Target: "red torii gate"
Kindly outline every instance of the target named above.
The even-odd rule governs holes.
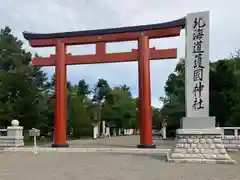
[[[140,141],[139,148],[156,148],[152,141],[152,122],[151,101],[150,78],[150,60],[177,58],[177,48],[159,50],[154,48],[149,49],[149,39],[179,36],[181,29],[185,27],[185,18],[184,18],[173,21],[159,24],[157,24],[107,29],[84,31],[66,32],[60,33],[40,34],[25,32],[23,32],[24,39],[27,39],[32,47],[43,47],[56,46],[56,54],[49,57],[37,58],[33,58],[32,64],[38,66],[55,66],[56,80],[55,90],[56,92],[55,113],[54,132],[54,142],[51,147],[68,147],[66,140],[66,113],[67,109],[66,96],[66,65],[81,64],[109,63],[118,62],[123,62],[138,61],[139,83],[139,103],[140,135]],[[138,40],[138,49],[134,49],[130,52],[116,53],[106,53],[106,42],[133,41]],[[75,55],[75,56],[66,53],[66,46],[69,45],[92,44],[96,44],[96,54],[82,55]]]

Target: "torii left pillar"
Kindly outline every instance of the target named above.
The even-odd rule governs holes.
[[[66,127],[67,107],[67,95],[66,90],[67,90],[66,69],[66,46],[63,42],[59,41],[58,41],[56,45],[56,57],[55,67],[56,79],[55,90],[56,96],[55,107],[54,132],[54,141],[52,145],[52,147],[69,147],[69,146],[66,141]]]
[[[149,37],[141,33],[141,34],[138,40],[138,47],[139,53],[138,68],[139,78],[138,76],[139,82],[139,110],[140,130],[140,144],[136,147],[141,148],[154,148],[156,147],[152,140],[152,121],[151,100],[151,93],[150,72],[150,62],[149,57],[150,59],[149,41]]]

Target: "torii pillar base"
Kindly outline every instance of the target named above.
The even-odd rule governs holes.
[[[140,144],[136,146],[138,147],[136,148],[150,148],[148,149],[152,148],[156,148],[156,145],[154,144]]]
[[[67,143],[65,144],[52,144],[51,147],[54,148],[65,148],[69,147],[69,144]]]

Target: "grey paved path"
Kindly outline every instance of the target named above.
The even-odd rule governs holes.
[[[240,180],[240,165],[224,165],[202,164],[166,164],[161,155],[134,155],[90,153],[42,153],[35,156],[31,153],[24,153],[20,152],[14,153],[0,153],[0,179],[3,180]],[[240,160],[240,153],[233,153],[232,158]]]
[[[68,152],[64,153],[56,152],[42,152],[38,155],[28,152],[0,152],[0,180],[240,180],[240,165],[202,164],[167,164],[162,155],[150,154],[146,155],[134,154],[104,153],[97,152],[93,153],[88,153]],[[135,148],[139,141],[139,136],[130,136],[128,137],[116,137],[111,139],[91,140],[77,140],[68,142],[72,148],[102,148],[106,147],[115,148]],[[163,148],[169,149],[174,145],[174,141],[168,141],[156,140],[155,142],[158,148],[165,149]],[[231,153],[232,158],[240,162],[240,153]]]
[[[111,139],[105,138],[106,139],[92,140],[93,139],[85,140],[77,140],[69,141],[70,147],[84,147],[82,148],[89,147],[100,148],[104,147],[108,147],[115,148],[113,147],[120,148],[136,148],[137,144],[139,144],[140,140],[139,136],[118,136],[116,137],[112,137]],[[175,143],[175,141],[169,140],[153,140],[157,147],[158,148],[164,149],[164,148],[168,149],[173,147]]]

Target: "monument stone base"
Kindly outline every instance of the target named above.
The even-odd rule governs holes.
[[[176,145],[167,155],[167,161],[171,163],[213,163],[230,164],[234,164],[237,162],[233,160],[232,160],[230,156],[228,154],[221,139],[221,129],[219,128],[208,128],[210,129],[204,128],[206,129],[178,129],[176,132]]]
[[[216,124],[215,121],[216,123],[215,117],[185,117],[181,119],[180,123],[180,127],[183,129],[195,129],[197,127],[199,129],[204,129],[215,128]]]

